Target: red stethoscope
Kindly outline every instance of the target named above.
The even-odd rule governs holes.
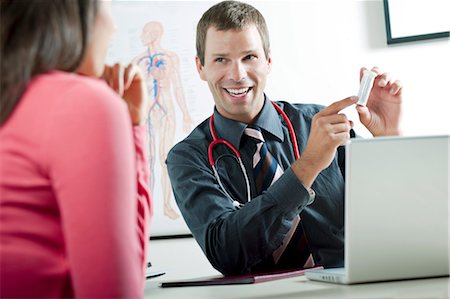
[[[208,156],[209,162],[212,168],[219,185],[226,195],[231,201],[236,208],[240,208],[244,205],[232,198],[225,188],[221,180],[215,165],[216,164],[213,155],[213,150],[216,145],[222,144],[229,148],[233,152],[238,163],[244,176],[247,190],[247,202],[251,202],[251,196],[250,185],[246,169],[242,161],[240,153],[229,141],[217,138],[214,126],[214,113],[210,118],[209,124],[210,128],[210,132],[212,136],[213,140],[209,145],[208,150]],[[289,132],[296,160],[300,158],[297,141],[295,136],[295,132],[291,122],[284,111],[275,103],[271,102],[278,113],[282,116],[288,127]]]

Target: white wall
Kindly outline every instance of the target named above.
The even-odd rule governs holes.
[[[311,102],[326,105],[351,95],[356,95],[359,85],[359,68],[377,66],[401,80],[404,86],[404,110],[402,127],[405,135],[417,135],[450,134],[450,89],[450,46],[449,39],[439,39],[388,46],[386,42],[385,23],[382,0],[367,1],[345,0],[317,0],[315,1],[255,1],[249,2],[260,10],[266,18],[271,36],[271,44],[273,63],[273,69],[268,81],[267,94],[274,100],[285,100],[293,102]],[[357,121],[357,115],[353,111],[345,110],[350,118]],[[358,123],[356,128],[361,135],[368,135],[366,131]]]

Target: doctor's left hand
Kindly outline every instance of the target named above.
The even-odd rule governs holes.
[[[356,109],[357,109],[361,123],[375,136],[401,135],[400,123],[402,111],[402,85],[400,81],[392,79],[388,73],[382,73],[378,67],[375,67],[370,70],[377,74],[366,107],[357,105]],[[361,68],[360,73],[360,81],[364,71],[366,68]]]
[[[145,83],[142,72],[140,71],[139,67],[133,64],[129,64],[125,67],[120,64],[116,64],[112,66],[106,65],[102,77],[112,89],[118,93],[125,101],[128,107],[131,120],[133,125],[139,125],[144,122],[149,100]]]

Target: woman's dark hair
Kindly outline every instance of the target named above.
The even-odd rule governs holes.
[[[97,10],[97,0],[0,0],[0,38],[1,44],[0,53],[1,57],[0,82],[0,125],[4,124],[18,103],[33,76],[53,70],[73,71],[78,68],[84,56]]]

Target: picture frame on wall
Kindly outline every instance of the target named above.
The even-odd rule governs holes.
[[[446,0],[383,0],[387,39],[387,45],[409,42],[442,38],[448,38],[450,35],[450,20],[448,13],[450,10],[450,1]]]

